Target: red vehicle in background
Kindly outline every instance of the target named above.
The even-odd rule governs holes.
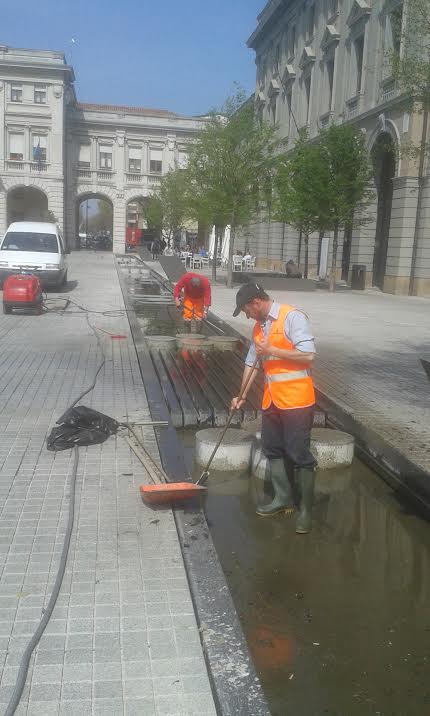
[[[126,246],[126,251],[136,251],[141,244],[142,230],[136,227],[126,227],[126,238],[125,242]]]

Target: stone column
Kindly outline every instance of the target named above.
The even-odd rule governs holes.
[[[123,191],[125,180],[125,132],[122,130],[117,130],[116,137],[116,144],[114,144],[113,149],[115,154],[114,159],[115,183],[117,191]]]
[[[393,178],[393,195],[385,276],[384,283],[384,292],[408,295],[411,267],[411,262],[415,225],[418,195],[418,177],[403,176]]]
[[[115,200],[113,202],[113,253],[124,253],[125,249],[125,239],[126,217],[126,206],[125,195],[123,191],[117,191]]]
[[[91,136],[90,164],[92,180],[90,180],[94,183],[96,183],[97,170],[98,166],[98,158],[97,153],[98,149],[97,142],[97,137]]]
[[[430,296],[430,176],[425,176],[423,180],[420,217],[419,218],[417,251],[414,275],[414,294],[421,296]]]

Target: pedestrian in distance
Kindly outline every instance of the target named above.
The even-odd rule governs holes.
[[[211,288],[209,280],[204,276],[190,272],[182,276],[173,289],[173,295],[177,308],[182,307],[182,316],[187,330],[194,332],[199,332],[202,320],[207,317],[208,311],[211,304]]]
[[[280,513],[291,514],[295,509],[295,492],[297,493],[299,510],[296,522],[296,532],[303,534],[310,532],[312,523],[312,510],[314,491],[314,471],[316,462],[310,450],[310,440],[315,401],[314,387],[310,369],[315,357],[315,345],[308,318],[303,312],[289,305],[282,305],[271,299],[260,284],[248,283],[239,288],[236,298],[236,307],[233,316],[243,312],[247,318],[255,321],[251,344],[245,363],[242,386],[246,386],[242,400],[235,396],[231,402],[231,410],[241,409],[258,370],[249,378],[256,358],[264,374],[264,390],[262,404],[262,447],[270,468],[270,475],[274,496],[270,504],[257,506],[257,516],[271,517]]]
[[[157,260],[161,250],[161,246],[160,242],[158,238],[155,238],[152,242],[151,247],[152,260]]]

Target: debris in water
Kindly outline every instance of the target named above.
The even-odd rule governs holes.
[[[290,674],[289,679],[290,680],[292,680],[294,678],[294,674],[292,674],[294,673]]]

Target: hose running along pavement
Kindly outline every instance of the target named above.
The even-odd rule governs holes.
[[[44,610],[43,615],[23,654],[19,667],[17,678],[12,695],[3,716],[13,716],[19,704],[25,685],[31,658],[34,650],[39,642],[51,617],[59,595],[66,567],[70,544],[74,523],[76,483],[79,460],[79,447],[75,446],[73,450],[73,463],[70,481],[70,488],[68,521],[58,570],[54,586],[48,604]],[[103,346],[96,331],[96,327],[91,324],[86,313],[87,323],[95,335],[98,346],[102,354],[102,359],[95,372],[93,380],[90,386],[84,390],[70,406],[72,408],[86,395],[94,389],[99,374],[105,364],[106,358]]]

